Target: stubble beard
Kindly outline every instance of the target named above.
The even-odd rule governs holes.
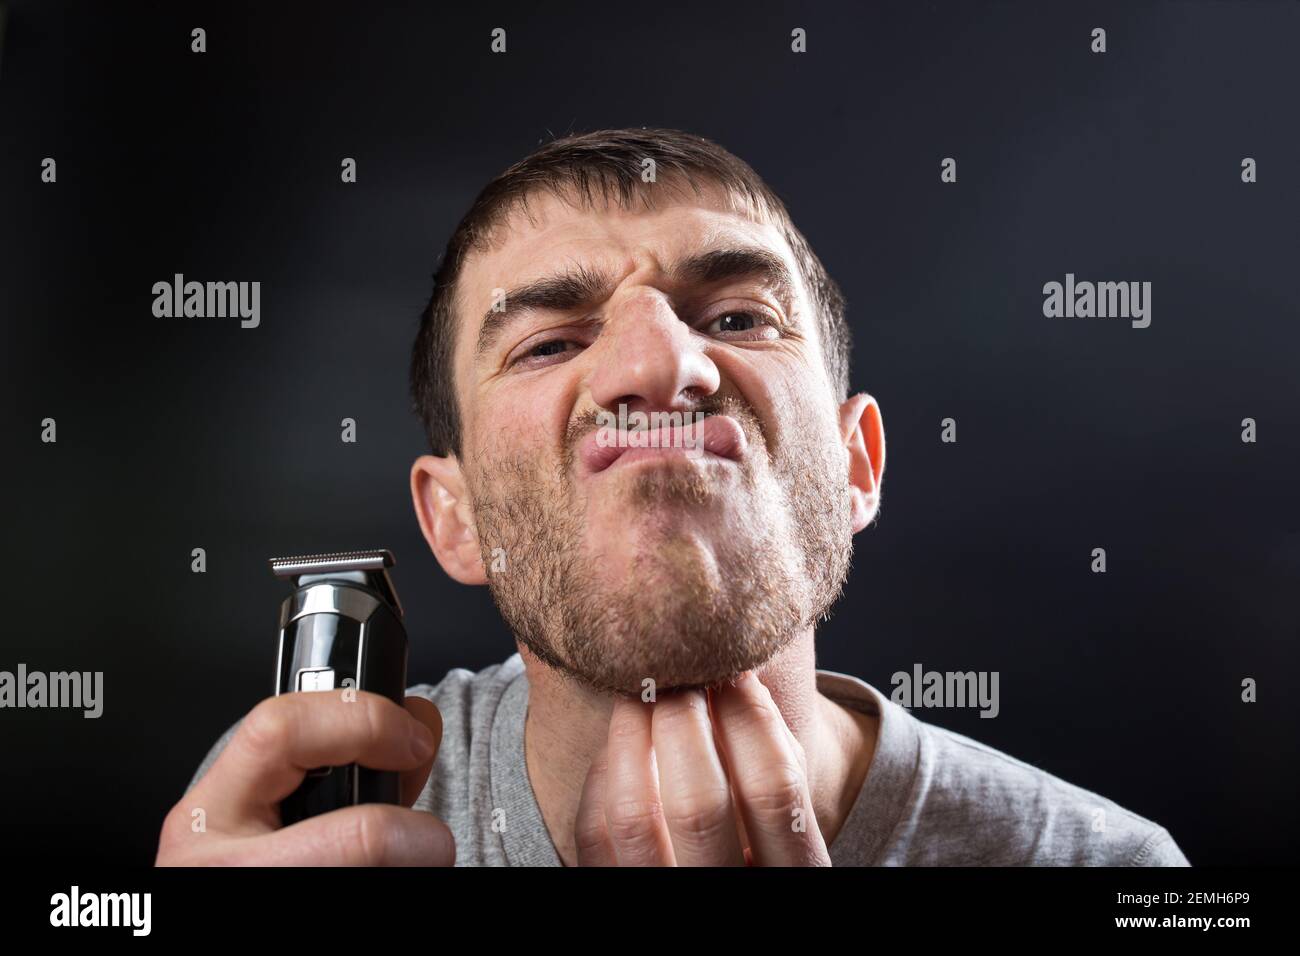
[[[638,534],[640,542],[624,580],[610,582],[601,572],[600,554],[590,554],[583,543],[585,519],[573,481],[572,440],[561,460],[549,467],[531,455],[476,455],[485,467],[467,472],[485,567],[492,567],[494,552],[505,559],[488,578],[493,599],[518,640],[544,663],[597,692],[639,696],[652,682],[657,693],[679,688],[710,686],[766,663],[827,612],[840,593],[848,571],[852,538],[846,462],[833,446],[834,434],[800,432],[782,443],[783,453],[770,457],[755,415],[730,399],[714,408],[738,418],[750,439],[739,482],[721,482],[699,467],[645,468],[625,481],[629,533]],[[694,534],[691,515],[728,504],[726,495],[739,498],[722,536]],[[651,510],[670,519],[637,522]],[[580,422],[570,435],[585,431]]]

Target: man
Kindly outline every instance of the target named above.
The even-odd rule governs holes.
[[[1188,864],[1167,830],[1104,799],[961,736],[921,722],[859,679],[815,669],[814,627],[841,593],[854,536],[876,517],[886,452],[880,410],[871,396],[848,393],[848,336],[842,296],[778,199],[747,165],[710,141],[671,130],[615,130],[568,137],[544,146],[486,186],[450,240],[413,352],[412,391],[434,453],[414,462],[410,484],[420,528],[443,569],[462,584],[488,584],[520,651],[502,664],[410,688],[405,710],[373,694],[297,693],[264,700],[219,740],[163,826],[157,862],[579,865]],[[277,805],[313,766],[354,762],[404,772],[405,807],[355,806],[281,828]],[[190,828],[196,807],[206,810],[206,833]]]

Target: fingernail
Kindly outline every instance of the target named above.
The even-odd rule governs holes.
[[[416,724],[412,729],[410,740],[410,748],[414,757],[421,761],[427,760],[433,754],[434,746],[431,732],[423,724]]]

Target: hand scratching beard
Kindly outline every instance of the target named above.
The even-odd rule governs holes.
[[[852,538],[846,460],[833,428],[812,407],[796,409],[795,421],[822,423],[820,428],[791,428],[773,456],[755,414],[740,400],[714,396],[690,410],[728,414],[738,421],[749,439],[739,481],[725,482],[699,466],[642,469],[616,488],[628,517],[620,532],[639,536],[629,575],[610,581],[607,566],[584,546],[585,499],[575,486],[574,447],[597,426],[594,411],[571,422],[560,460],[546,464],[539,456],[511,454],[495,435],[480,447],[466,471],[485,568],[491,568],[494,549],[504,549],[505,568],[487,575],[494,600],[516,637],[544,663],[599,691],[639,696],[648,677],[659,691],[717,683],[767,662],[801,630],[825,614],[840,592],[848,568]],[[691,518],[726,508],[725,533],[706,537],[693,533]],[[654,510],[656,521],[640,520]]]

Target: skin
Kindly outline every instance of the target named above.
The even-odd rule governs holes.
[[[411,469],[411,492],[420,527],[444,571],[463,584],[489,584],[512,626],[518,613],[533,640],[518,641],[531,687],[524,746],[529,776],[551,838],[565,865],[823,865],[869,769],[878,727],[874,718],[839,706],[816,690],[813,620],[837,594],[841,573],[823,581],[806,539],[820,509],[836,515],[817,531],[833,542],[864,529],[877,513],[885,440],[878,405],[865,393],[835,401],[812,308],[788,245],[774,225],[733,209],[724,196],[707,189],[702,196],[662,198],[651,209],[583,208],[547,195],[530,198],[530,216],[514,214],[498,242],[468,259],[458,285],[455,381],[462,418],[462,456],[421,456]],[[410,729],[440,739],[441,721],[428,701],[409,698],[405,710],[380,699],[344,703],[331,694],[297,694],[268,699],[253,710],[215,765],[164,821],[158,863],[265,862],[451,863],[452,837],[432,815],[395,807],[354,807],[280,829],[276,806],[313,766],[351,762],[402,771],[408,806],[418,794],[433,761],[404,747]],[[735,402],[749,442],[739,462],[662,452],[589,475],[572,456],[572,424],[599,409],[686,410],[721,397]],[[508,329],[485,355],[476,351],[479,327],[499,290],[578,263],[616,277],[612,294],[575,314],[540,311]],[[738,245],[762,247],[784,260],[796,281],[788,303],[751,278],[688,287],[669,279],[668,265],[701,250]],[[588,636],[595,646],[567,644],[558,611],[571,591],[536,588],[549,580],[536,569],[560,542],[574,557],[573,578],[589,594],[619,595],[631,609]],[[752,580],[759,590],[727,614],[770,606],[771,614],[728,629],[705,616],[684,649],[652,637],[724,603],[730,588]],[[532,551],[507,506],[523,497],[546,507],[554,540]],[[493,547],[533,562],[490,581]],[[792,490],[822,475],[817,509],[801,508]],[[649,674],[660,688],[653,703],[641,700],[639,676]],[[722,320],[728,309],[754,311],[772,321]],[[207,833],[191,832],[195,806],[208,807]],[[655,624],[632,640],[637,620]]]
[[[341,691],[285,694],[263,700],[248,713],[207,774],[170,810],[161,828],[157,866],[238,865],[332,866],[345,865],[452,865],[455,857],[454,838],[444,823],[429,814],[410,809],[428,778],[441,737],[441,718],[435,706],[420,698],[407,698],[403,709],[382,696],[360,691],[347,697]],[[345,765],[354,761],[376,769],[401,770],[403,807],[374,804],[345,808],[282,827],[278,803],[295,790],[312,767]]]

